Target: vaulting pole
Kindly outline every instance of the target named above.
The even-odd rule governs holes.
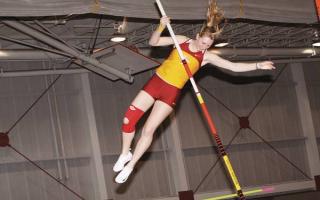
[[[184,56],[180,46],[177,40],[174,32],[170,24],[167,24],[167,28],[174,42],[176,48],[178,52],[180,58],[188,75],[194,91],[196,95],[204,116],[207,122],[211,132],[217,144],[219,153],[223,159],[225,166],[226,170],[227,170],[232,181],[233,185],[236,190],[237,195],[240,200],[244,200],[246,199],[243,193],[237,177],[234,171],[228,156],[224,148],[220,138],[218,134],[217,133],[215,126],[206,106],[206,105],[199,91],[192,74],[189,68],[185,57]],[[162,16],[166,16],[166,14],[160,1],[161,0],[156,0],[156,2],[160,11]]]
[[[264,188],[258,189],[247,191],[244,192],[244,195],[248,196],[259,193],[268,193],[273,191],[275,189],[272,187],[268,187]],[[229,199],[237,197],[237,194],[226,194],[228,195],[223,195],[211,198],[203,199],[206,200],[216,200]]]

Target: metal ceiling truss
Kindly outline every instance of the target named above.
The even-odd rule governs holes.
[[[275,47],[280,48],[303,47],[309,47],[314,36],[314,32],[318,28],[313,26],[301,24],[290,24],[267,22],[262,22],[246,20],[231,20],[225,24],[225,27],[220,39],[230,41],[230,47]],[[36,20],[32,22],[32,26],[40,26],[45,32],[55,36],[59,35],[59,40],[62,40],[70,45],[77,45],[77,48],[82,48],[84,47],[78,44],[86,44],[87,45],[94,32],[98,28],[95,22],[98,18],[93,17],[89,18],[80,18],[68,21],[62,24],[48,24],[46,21]],[[146,21],[136,20],[136,22],[130,22],[132,27],[130,31],[126,33],[128,40],[128,45],[139,45],[136,47],[146,47],[149,45],[144,41],[148,40],[151,34],[155,29],[158,23],[154,21]],[[114,28],[115,24],[118,23],[116,19],[107,19],[103,18],[100,26],[101,32],[97,37],[97,48],[112,45],[109,39],[116,30]],[[178,21],[172,23],[173,29],[179,34],[183,34],[189,37],[193,38],[200,29],[203,24],[203,21]],[[20,35],[15,35],[14,39],[25,40],[31,39]],[[140,24],[136,29],[134,28],[135,24]],[[141,27],[141,23],[146,24]],[[2,25],[0,29],[4,28]]]
[[[49,33],[40,31],[26,25],[17,21],[12,21],[6,20],[2,22],[10,27],[11,27],[34,38],[59,50],[66,53],[79,60],[76,62],[88,69],[101,75],[108,78],[111,74],[116,76],[126,81],[130,82],[134,81],[132,76],[128,74],[111,67],[106,64],[100,62],[94,58],[89,56],[85,55],[65,42],[60,42],[64,40],[58,40]]]
[[[29,33],[15,31],[2,24],[9,22],[6,21],[0,25],[0,45],[2,49],[17,49],[17,44],[30,48],[35,48],[66,56],[70,55],[74,57],[78,55],[84,56],[91,61],[90,56],[88,51],[92,45],[92,40],[95,40],[95,49],[106,48],[116,44],[108,40],[116,31],[116,27],[119,23],[119,18],[110,17],[105,16],[101,18],[98,16],[86,15],[84,16],[73,16],[72,18],[64,19],[62,23],[57,23],[53,21],[48,21],[48,19],[35,19],[23,22],[20,26],[24,26],[37,33],[49,38],[51,42],[49,44],[47,39],[40,41],[43,43],[38,43],[39,38],[30,37]],[[247,48],[249,49],[260,48],[266,49],[271,48],[281,48],[289,50],[293,48],[311,48],[317,26],[315,25],[278,23],[247,20],[229,20],[224,26],[224,30],[216,42],[226,41],[230,44],[226,47],[241,50],[235,54],[234,60],[243,60],[247,59],[240,54]],[[124,33],[128,38],[124,45],[139,49],[150,49],[148,41],[152,33],[158,25],[158,20],[150,20],[132,19],[130,22],[130,28]],[[203,21],[173,21],[172,26],[176,33],[182,35],[192,38],[199,32],[203,24]],[[51,48],[52,42],[62,44],[64,49]],[[126,74],[120,73],[121,76],[126,80],[132,79]],[[289,53],[286,58],[289,59],[295,57]],[[100,25],[96,22],[101,19]],[[8,23],[16,23],[13,20]],[[303,55],[306,59],[309,55]],[[101,65],[94,61],[95,65]],[[283,54],[278,56],[282,58]],[[268,57],[271,59],[276,57]],[[164,35],[168,34],[164,32]]]

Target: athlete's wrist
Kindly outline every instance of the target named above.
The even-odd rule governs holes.
[[[157,32],[162,33],[165,28],[165,25],[164,25],[160,23],[157,28],[156,31]]]
[[[257,70],[261,69],[260,63],[257,62],[255,65],[256,69]]]

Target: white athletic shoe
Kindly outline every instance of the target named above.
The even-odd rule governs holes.
[[[132,172],[133,170],[133,169],[127,166],[123,168],[123,170],[119,173],[115,179],[116,182],[120,184],[125,182],[128,178]]]
[[[127,155],[123,155],[121,154],[118,159],[113,168],[114,173],[115,172],[118,172],[124,169],[125,164],[131,160],[132,158],[132,153],[129,151]]]

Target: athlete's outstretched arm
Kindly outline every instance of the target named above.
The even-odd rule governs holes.
[[[254,63],[238,63],[229,61],[223,58],[222,58],[214,53],[209,51],[208,50],[205,54],[204,59],[202,63],[202,65],[208,64],[209,63],[221,68],[236,72],[243,72],[257,70],[259,69],[264,70],[270,70],[275,69],[273,62],[269,61],[258,62]]]

